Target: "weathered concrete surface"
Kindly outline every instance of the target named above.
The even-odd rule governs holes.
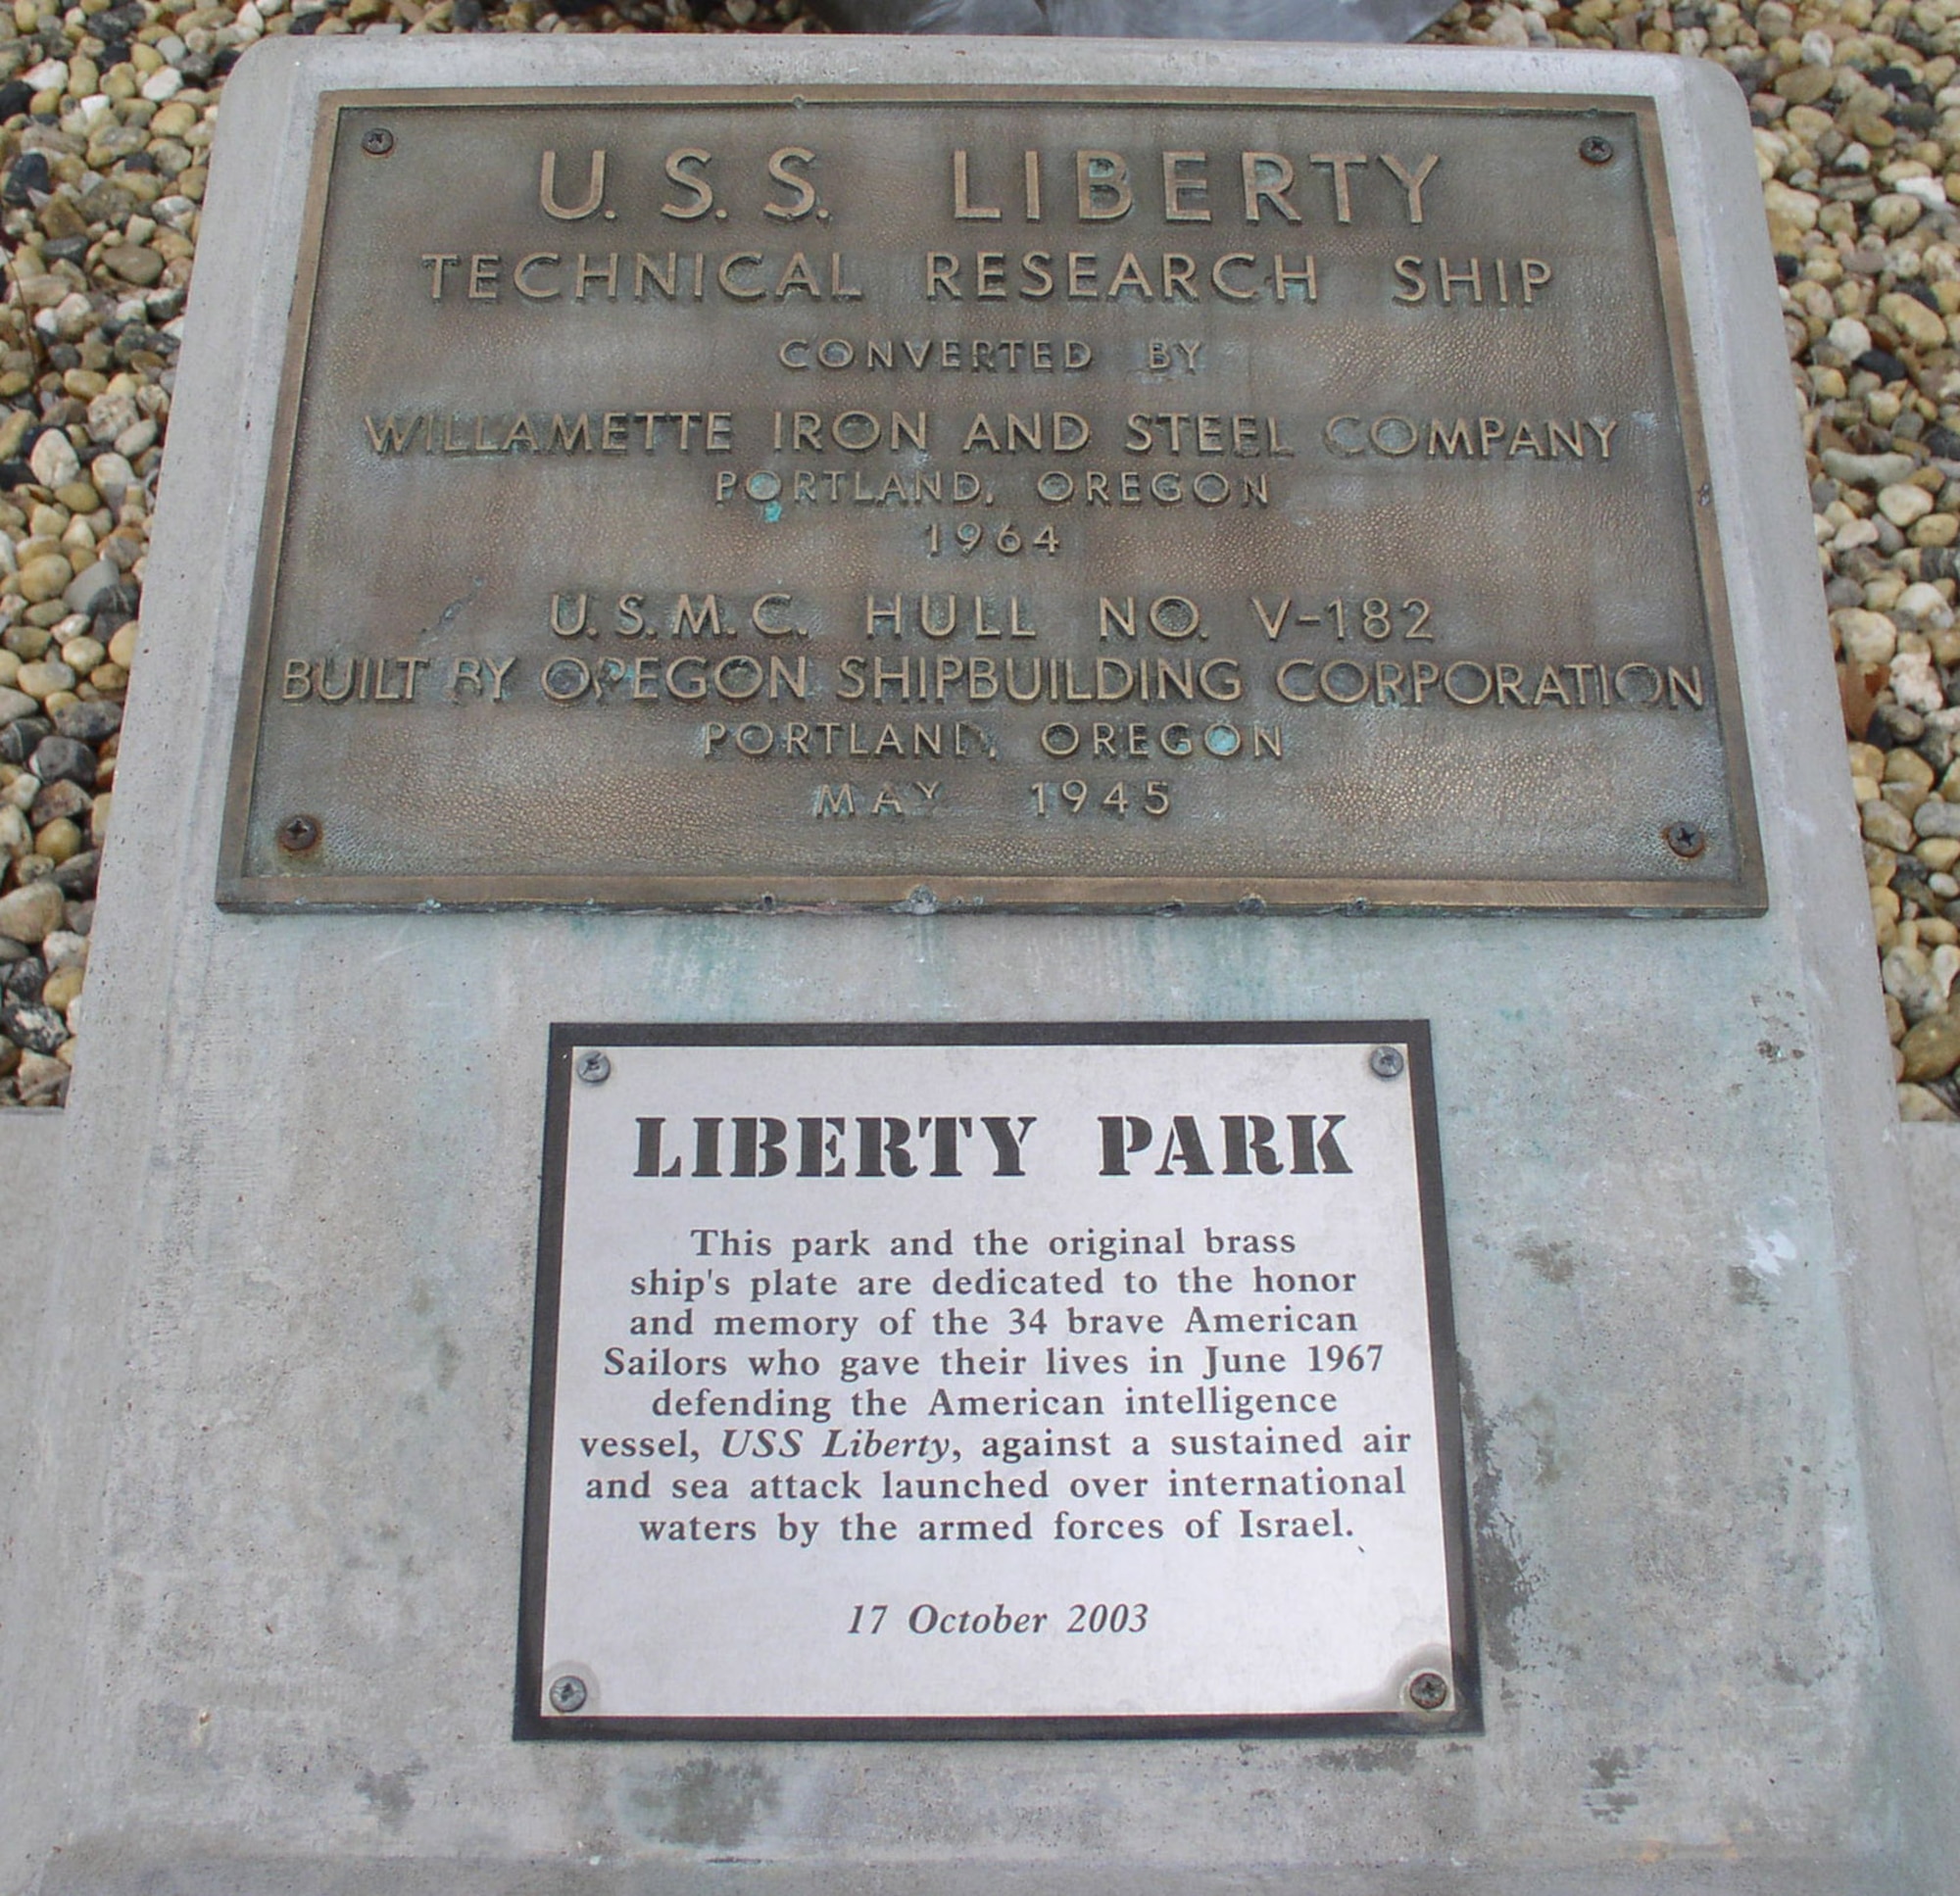
[[[1900,1142],[1906,1165],[1923,1276],[1931,1346],[1942,1426],[1942,1436],[1957,1506],[1960,1502],[1960,1130],[1938,1125],[1918,1124],[1899,1127]]]
[[[1890,1080],[1843,789],[1796,444],[1747,129],[1731,82],[1698,62],[1112,45],[1094,55],[1102,80],[1654,92],[1667,140],[1769,859],[1772,912],[1753,922],[676,918],[579,915],[240,917],[212,906],[218,827],[314,98],[328,85],[1085,77],[1080,47],[462,40],[411,50],[363,41],[268,48],[231,80],[147,598],[152,659],[138,669],[90,988],[90,1035],[62,1141],[80,1209],[11,1337],[9,1421],[32,1418],[6,1471],[0,1889],[101,1892],[633,1891],[1027,1891],[1610,1892],[1935,1892],[1957,1860],[1960,1568],[1896,1142],[1885,1137]],[[513,1745],[508,1733],[545,1032],[549,1020],[1408,1016],[1432,1018],[1472,1469],[1489,1730],[1474,1740],[1101,1745]]]

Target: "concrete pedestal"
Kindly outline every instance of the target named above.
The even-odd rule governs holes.
[[[1890,1081],[1863,906],[1768,251],[1741,99],[1710,66],[1641,58],[1186,46],[640,40],[346,41],[258,51],[229,84],[175,415],[88,995],[87,1043],[65,1128],[0,1119],[0,1138],[61,1164],[71,1215],[6,1278],[0,1888],[129,1896],[356,1892],[934,1891],[1741,1892],[1937,1891],[1960,1860],[1960,1564],[1898,1146],[1885,1137]],[[315,102],[332,87],[847,80],[1063,81],[1652,94],[1667,148],[1768,860],[1770,913],[1748,921],[671,917],[570,913],[244,917],[213,906],[220,818]],[[1479,1738],[1063,1744],[516,1745],[509,1737],[546,1028],[551,1020],[1292,1018],[1425,1017],[1432,1021],[1471,1481],[1488,1728]]]

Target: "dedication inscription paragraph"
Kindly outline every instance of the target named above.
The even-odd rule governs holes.
[[[1350,1026],[897,1030],[556,1028],[540,1274],[517,1728],[524,1735],[877,1731],[1113,1730],[1289,1721],[1396,1729],[1474,1726],[1477,1697],[1463,1588],[1461,1461],[1426,1032],[1418,1022]]]

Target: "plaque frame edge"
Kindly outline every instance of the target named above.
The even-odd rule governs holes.
[[[790,90],[790,103],[858,104],[1082,102],[1412,109],[1475,118],[1506,113],[1629,116],[1638,129],[1638,172],[1656,264],[1661,317],[1692,507],[1691,540],[1717,687],[1725,785],[1734,822],[1735,874],[1718,879],[1331,878],[904,875],[693,877],[668,874],[569,877],[541,874],[279,876],[247,873],[245,860],[296,446],[341,112],[398,106],[417,110],[687,104],[782,106],[783,84],[676,82],[590,87],[507,85],[328,88],[316,103],[309,178],[265,486],[213,896],[220,910],[244,913],[554,908],[685,913],[707,911],[1133,913],[1209,912],[1481,915],[1522,912],[1634,919],[1755,919],[1768,913],[1767,874],[1727,582],[1657,96],[1647,93],[1354,90],[1294,85],[1049,84],[818,82]]]
[[[1427,1018],[1384,1019],[1043,1022],[550,1022],[525,1456],[512,1736],[514,1741],[967,1741],[1482,1735],[1485,1730],[1469,1478],[1464,1456],[1463,1388],[1454,1323],[1431,1027]],[[1356,1045],[1387,1042],[1405,1045],[1435,1415],[1446,1597],[1449,1625],[1452,1705],[1435,1717],[1399,1712],[822,1717],[547,1717],[537,1710],[543,1690],[560,1282],[573,1055],[578,1046],[715,1046],[1200,1045],[1214,1041],[1236,1045]]]

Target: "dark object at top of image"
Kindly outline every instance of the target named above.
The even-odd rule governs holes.
[[[850,32],[1359,42],[1396,43],[1409,39],[1448,10],[1435,0],[812,0],[813,8],[834,26]]]

